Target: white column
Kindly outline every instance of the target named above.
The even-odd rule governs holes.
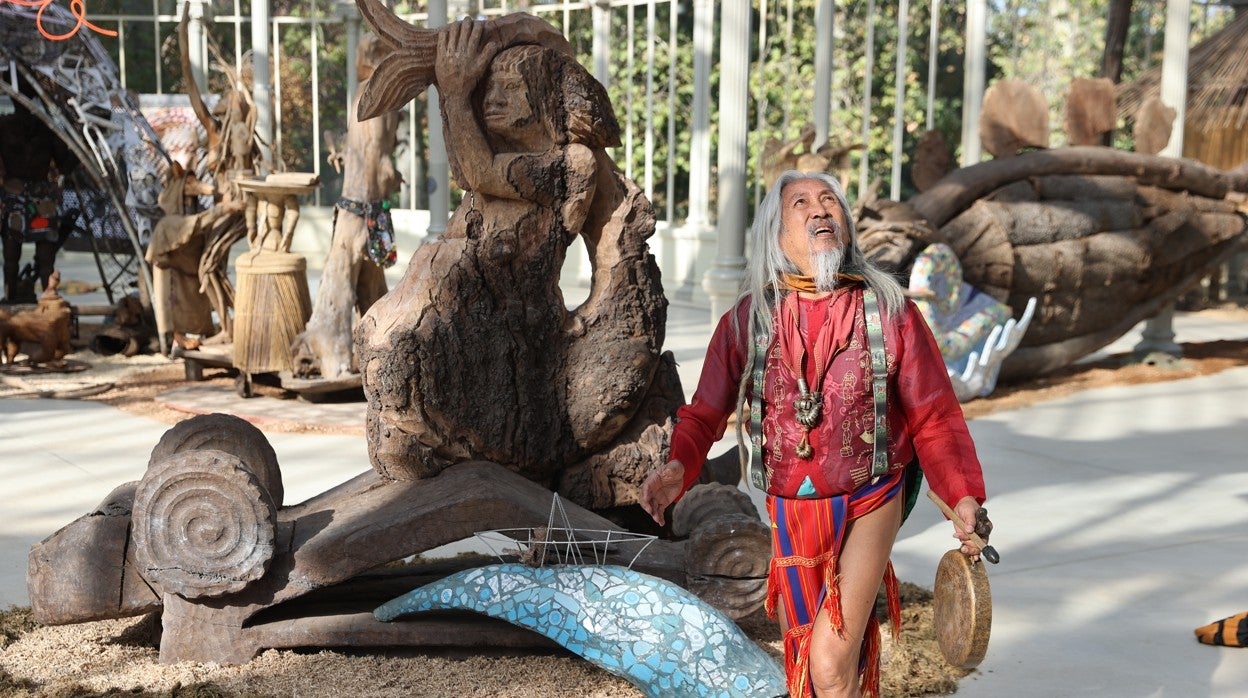
[[[274,142],[272,88],[270,66],[270,16],[268,0],[262,0],[252,5],[252,24],[251,29],[253,76],[253,97],[257,111],[256,132],[261,142],[261,163],[257,163],[257,175],[263,176],[264,163],[273,163],[273,155],[271,146]]]
[[[961,164],[963,167],[980,162],[982,152],[978,123],[982,107],[982,102],[986,79],[986,20],[987,10],[985,0],[968,0],[967,11],[967,31],[965,47],[963,112],[962,117]]]
[[[890,198],[899,202],[901,194],[903,132],[905,119],[904,113],[906,90],[906,78],[908,58],[908,26],[909,0],[900,0],[898,12],[898,40],[895,70],[895,100],[892,151],[892,162]]]
[[[831,117],[831,89],[833,74],[835,7],[834,0],[817,0],[815,11],[815,78],[813,114],[815,133],[812,149],[816,150],[828,143]],[[772,183],[766,182],[767,187]]]
[[[1187,95],[1191,0],[1168,0],[1164,39],[1164,53],[1160,97],[1163,103],[1175,109],[1175,117],[1169,142],[1159,154],[1166,157],[1183,158],[1184,140],[1184,130]]]
[[[449,166],[439,102],[437,86],[429,86],[427,94],[429,133],[427,144],[428,166],[427,180],[426,184],[429,198],[430,222],[424,239],[428,240],[436,238],[445,232],[450,213],[449,192]],[[430,0],[427,26],[435,29],[446,25],[448,16],[447,0]]]
[[[346,71],[347,82],[346,97],[348,106],[352,105],[358,90],[359,79],[356,65],[361,26],[361,18],[358,8],[354,2],[344,0],[339,4],[339,9],[343,17],[346,31],[347,58]]]
[[[1163,103],[1175,109],[1175,117],[1169,142],[1159,155],[1166,157],[1183,158],[1185,113],[1186,109],[1191,7],[1191,0],[1168,0],[1164,39],[1164,52],[1160,93],[1160,97]],[[1170,303],[1154,317],[1147,321],[1142,331],[1142,339],[1133,349],[1139,353],[1163,352],[1175,356],[1182,356],[1182,348],[1175,340],[1173,326],[1174,306]]]
[[[712,322],[729,310],[739,292],[745,277],[745,238],[748,188],[746,175],[749,56],[741,47],[747,46],[750,39],[750,0],[729,0],[721,4],[723,14],[721,22],[720,51],[721,80],[719,105],[720,125],[718,148],[718,252],[714,265],[704,276],[703,287],[711,300]]]
[[[188,19],[188,45],[187,49],[190,59],[192,76],[201,94],[206,93],[208,88],[206,67],[208,63],[208,49],[205,37],[206,32],[205,25],[211,14],[211,7],[206,0],[184,0]]]
[[[718,242],[710,209],[710,176],[713,166],[710,144],[710,76],[715,37],[713,31],[716,3],[709,0],[693,0],[693,93],[690,119],[690,137],[688,211],[684,221],[679,226],[663,229],[651,243],[665,275],[665,291],[672,299],[704,301],[706,272],[714,265],[717,254]]]
[[[694,0],[694,19],[693,36],[694,54],[693,63],[694,73],[690,159],[689,210],[687,220],[687,226],[701,228],[709,225],[709,179],[711,167],[709,128],[710,62],[713,49],[712,29],[714,20],[715,3],[708,0]]]
[[[937,73],[940,15],[940,0],[931,0],[931,10],[929,40],[929,65],[927,87],[926,130],[931,131],[934,127],[934,106],[936,77]]]
[[[610,80],[609,66],[610,62],[611,28],[611,12],[609,0],[595,0],[592,5],[591,10],[593,28],[592,47],[593,75],[605,86],[609,86]]]

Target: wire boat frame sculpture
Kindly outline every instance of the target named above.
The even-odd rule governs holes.
[[[603,565],[610,564],[613,550],[622,549],[620,556],[622,565],[630,570],[641,555],[658,536],[615,529],[588,529],[572,527],[561,498],[556,492],[552,499],[551,511],[545,526],[538,527],[493,529],[474,533],[475,538],[488,548],[502,564],[513,558],[533,567],[554,564],[584,565],[588,564]],[[630,556],[625,552],[634,546],[636,551]]]

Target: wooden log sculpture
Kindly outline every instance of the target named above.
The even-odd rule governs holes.
[[[916,145],[911,172],[911,177],[918,191],[925,191],[949,173],[954,167],[952,155],[948,146],[945,142],[942,134],[937,128],[923,132]]]
[[[34,309],[22,311],[11,315],[7,313],[0,315],[0,348],[5,364],[13,365],[21,352],[27,355],[26,364],[33,367],[62,368],[68,365],[64,358],[70,351],[73,311],[69,303],[60,296],[58,291],[60,272],[54,270],[49,278],[47,287],[42,293]]]
[[[1072,81],[1066,100],[1065,127],[1068,146],[1100,145],[1104,134],[1113,130],[1116,124],[1115,88],[1113,82],[1106,78],[1077,78]]]
[[[156,331],[140,300],[134,296],[126,296],[118,300],[111,316],[111,323],[102,327],[91,340],[91,349],[100,356],[121,355],[129,358],[147,350]]]
[[[196,416],[170,429],[153,450],[143,479],[118,486],[97,508],[31,548],[27,580],[34,614],[41,623],[61,624],[160,612],[162,617],[161,661],[245,662],[268,647],[439,645],[547,646],[533,636],[504,624],[462,619],[427,619],[397,624],[378,623],[371,612],[381,603],[445,574],[479,562],[475,559],[449,565],[397,567],[390,563],[466,537],[477,531],[545,525],[551,512],[551,492],[494,463],[460,463],[434,477],[411,481],[389,481],[370,471],[299,504],[284,507],[281,474],[271,446],[257,428],[234,416],[217,414]],[[684,540],[651,542],[633,567],[685,586],[735,619],[751,613],[762,604],[770,550],[769,533],[741,491],[725,485],[697,485],[674,512]],[[599,531],[623,531],[617,525],[568,501],[564,506],[570,527]],[[608,562],[625,565],[636,550],[613,550]]]
[[[393,262],[392,250],[377,249],[377,260],[370,253],[370,240],[385,232],[377,229],[379,217],[387,215],[381,208],[383,202],[399,188],[401,180],[393,165],[392,153],[397,141],[399,113],[392,111],[362,122],[354,117],[359,101],[357,96],[341,156],[343,178],[342,199],[335,208],[331,247],[325,262],[314,306],[306,328],[296,339],[292,348],[294,372],[300,378],[319,376],[330,381],[358,371],[353,352],[352,327],[356,314],[362,315],[388,290],[383,271]],[[374,34],[361,37],[358,51],[357,70],[361,80],[361,92],[365,89],[385,47]]]
[[[1165,105],[1158,97],[1151,97],[1143,102],[1135,117],[1133,131],[1136,152],[1152,155],[1158,154],[1168,145],[1172,132],[1173,123],[1176,116],[1176,109]]]
[[[658,269],[644,242],[654,228],[650,204],[602,151],[619,137],[604,89],[571,58],[572,49],[552,28],[528,14],[452,25],[435,32],[413,29],[374,0],[361,0],[361,9],[390,52],[360,96],[362,118],[390,111],[436,79],[441,91],[452,171],[467,192],[444,237],[418,249],[401,284],[371,307],[354,333],[368,402],[368,447],[374,469],[297,505],[283,507],[280,471],[264,436],[242,420],[222,415],[192,418],[170,430],[153,452],[142,481],[121,486],[101,507],[105,515],[84,516],[31,549],[28,578],[33,612],[42,623],[65,623],[161,610],[161,661],[245,662],[265,648],[421,645],[551,646],[547,640],[491,619],[423,618],[383,624],[371,612],[384,602],[457,569],[397,568],[392,563],[482,531],[543,527],[551,517],[553,489],[560,490],[569,528],[623,532],[619,525],[594,512],[636,503],[638,485],[666,450],[672,415],[684,398],[671,354],[661,351],[666,310]],[[750,502],[732,485],[699,485],[674,512],[683,540],[655,540],[635,559],[634,568],[686,586],[732,617],[745,616],[763,603],[771,537]],[[565,250],[580,234],[595,266],[589,299],[568,312],[557,284]],[[607,562],[627,565],[634,551],[616,551]]]
[[[1194,161],[1119,151],[1093,145],[1030,152],[958,169],[903,204],[882,201],[886,216],[867,207],[859,221],[863,245],[870,255],[901,271],[908,270],[916,253],[930,242],[947,242],[958,255],[966,282],[1020,311],[1033,296],[1040,305],[1019,347],[1002,365],[1002,379],[1039,375],[1062,367],[1109,344],[1171,302],[1234,253],[1245,236],[1246,222],[1243,193],[1248,192],[1248,178],[1242,173],[1223,172]]]
[[[407,25],[374,0],[360,0],[361,10],[391,51],[360,98],[360,117],[368,118],[400,106],[431,81],[438,81],[452,174],[466,192],[443,237],[418,249],[402,281],[367,312],[354,334],[366,397],[368,446],[373,468],[389,479],[427,478],[458,462],[481,459],[499,463],[588,507],[633,505],[643,476],[661,457],[675,407],[683,402],[672,361],[661,353],[666,311],[659,270],[644,241],[654,232],[653,211],[641,191],[616,168],[604,149],[618,142],[618,127],[603,87],[572,58],[572,48],[551,26],[529,15],[514,14],[484,23],[459,23],[437,34]],[[578,234],[585,242],[593,267],[592,290],[583,305],[568,312],[557,282],[567,248]]]

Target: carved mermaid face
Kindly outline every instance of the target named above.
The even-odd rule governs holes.
[[[552,141],[540,117],[533,108],[531,90],[518,62],[496,60],[485,82],[482,106],[484,123],[487,131],[493,136],[503,139],[510,144],[528,150],[537,150],[551,147]]]

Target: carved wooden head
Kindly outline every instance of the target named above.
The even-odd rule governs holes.
[[[562,53],[537,45],[523,45],[504,50],[494,59],[489,72],[478,92],[483,123],[488,133],[506,138],[519,129],[530,129],[540,125],[551,144],[560,146],[575,142],[593,148],[619,146],[620,130],[604,87],[576,61]]]

